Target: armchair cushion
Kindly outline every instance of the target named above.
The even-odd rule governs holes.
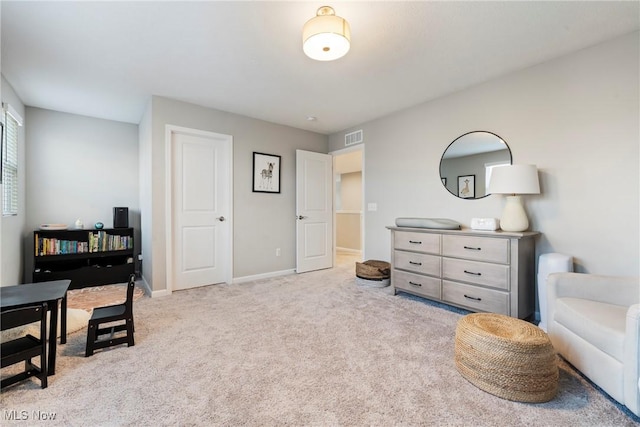
[[[557,297],[572,297],[628,307],[629,306],[640,301],[640,290],[639,283],[637,278],[605,276],[601,275],[574,273],[554,273],[549,276],[549,280],[555,275],[554,291]]]
[[[548,325],[549,336],[557,352],[613,398],[626,406],[636,415],[640,415],[640,391],[638,385],[640,381],[640,286],[638,278],[631,278],[572,273],[555,273],[549,275],[547,283]]]
[[[596,302],[594,301],[576,298],[561,298],[556,303],[556,313],[555,320],[577,335],[589,342],[597,348],[622,362],[625,334],[625,318],[628,307]]]

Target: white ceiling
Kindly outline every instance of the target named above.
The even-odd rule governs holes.
[[[123,2],[1,1],[2,72],[26,105],[138,124],[151,95],[162,96],[321,133],[333,133],[388,114],[640,29],[639,2],[565,2],[400,2],[330,1],[337,14],[350,22],[352,33],[351,52],[335,62],[315,62],[302,54],[301,28],[325,2],[242,2]],[[308,122],[307,116],[318,117]]]

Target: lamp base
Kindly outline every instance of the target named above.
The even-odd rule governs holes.
[[[514,195],[506,197],[506,203],[500,221],[500,228],[505,231],[511,231],[518,232],[527,230],[529,226],[528,219],[522,203],[521,196]]]

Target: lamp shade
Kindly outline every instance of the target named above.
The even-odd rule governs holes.
[[[494,194],[539,194],[540,192],[537,168],[535,165],[511,165],[507,166],[496,167],[492,170],[491,175],[488,192]]]
[[[350,49],[350,38],[351,36],[349,23],[344,19],[335,15],[334,9],[328,6],[323,6],[317,10],[317,16],[306,22],[303,28],[303,50],[306,55],[315,60],[324,61],[329,61],[338,59],[345,55]]]

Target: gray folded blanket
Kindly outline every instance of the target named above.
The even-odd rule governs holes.
[[[401,227],[421,228],[436,229],[461,229],[461,224],[455,221],[450,219],[440,218],[396,218],[396,226]]]

